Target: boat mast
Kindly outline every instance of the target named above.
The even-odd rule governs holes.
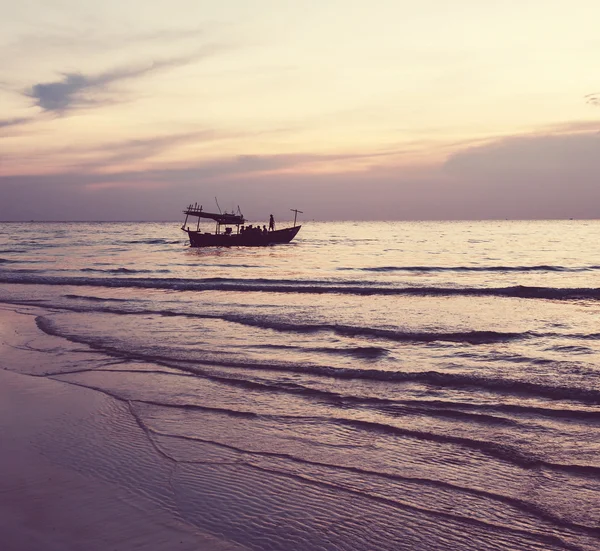
[[[302,214],[303,212],[296,209],[289,209],[295,213],[294,220],[294,225],[293,223],[294,228],[296,226],[296,222],[297,214],[300,213]]]

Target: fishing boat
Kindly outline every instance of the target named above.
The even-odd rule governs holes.
[[[297,214],[303,212],[296,209],[289,209],[295,213],[293,226],[281,229],[276,229],[272,214],[270,217],[269,228],[245,224],[247,223],[239,208],[237,213],[213,213],[204,211],[202,205],[196,204],[187,207],[183,212],[186,216],[185,220],[181,229],[187,233],[192,247],[264,246],[289,243],[299,232],[301,225],[296,225]],[[203,218],[215,221],[216,225],[214,233],[201,231],[200,223]],[[196,228],[192,229],[187,225],[190,217],[197,219]]]

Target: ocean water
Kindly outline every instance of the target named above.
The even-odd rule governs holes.
[[[175,515],[202,530],[255,550],[509,550],[600,549],[600,221],[485,222],[306,223],[292,244],[265,248],[190,249],[177,223],[0,223],[0,301],[34,315],[46,360],[2,367],[104,392],[124,406],[169,468],[168,475],[151,476],[153,460],[144,459],[144,477],[136,473],[135,448],[96,473],[164,506],[165,514]],[[86,463],[84,443],[70,456],[74,469]]]

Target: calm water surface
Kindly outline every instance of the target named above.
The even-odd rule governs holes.
[[[37,328],[56,342],[48,353],[64,359],[19,370],[103,391],[125,402],[158,450],[176,463],[170,482],[177,497],[172,507],[188,522],[256,550],[373,549],[441,550],[446,549],[599,549],[600,541],[600,221],[497,222],[377,223],[307,223],[292,244],[269,248],[189,249],[177,223],[0,223],[0,301],[35,309]],[[161,503],[160,485],[132,479],[117,480]],[[80,361],[68,345],[95,352],[95,362]]]

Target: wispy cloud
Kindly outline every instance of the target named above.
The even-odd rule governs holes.
[[[219,139],[218,135],[213,136],[210,131],[176,135],[146,140],[133,140],[121,143],[119,152],[113,143],[93,151],[105,151],[107,155],[89,162],[82,162],[48,175],[34,173],[0,177],[0,186],[12,179],[23,181],[42,181],[46,179],[62,178],[62,184],[82,188],[101,182],[119,182],[123,187],[140,182],[159,182],[168,187],[175,182],[193,184],[199,181],[218,181],[225,178],[245,178],[251,175],[271,175],[292,172],[304,173],[315,167],[331,164],[336,164],[341,171],[345,172],[341,167],[350,165],[355,161],[365,162],[389,159],[393,159],[397,152],[321,154],[302,153],[274,155],[239,155],[190,163],[175,164],[171,163],[158,167],[138,169],[134,168],[123,168],[128,162],[145,159],[162,152],[171,147],[204,139]]]
[[[107,32],[104,28],[72,26],[60,26],[40,32],[22,34],[5,46],[13,51],[39,51],[40,48],[56,50],[73,49],[90,52],[109,49],[119,49],[131,45],[161,42],[168,43],[192,39],[200,38],[206,35],[209,29],[200,26],[192,27],[163,28],[143,33],[119,32]]]
[[[587,104],[594,106],[600,107],[600,92],[596,92],[598,93],[592,93],[585,96],[584,97],[585,100]]]
[[[141,47],[157,49],[172,48],[175,44],[182,48],[185,44],[198,46],[198,40],[206,40],[206,36],[212,29],[201,27],[182,27],[164,28],[142,33],[135,33],[122,31],[110,32],[103,27],[84,25],[62,25],[32,33],[25,33],[4,44],[0,52],[0,66],[7,67],[26,64],[30,67],[32,58],[37,60],[41,58],[51,61],[74,53],[87,58],[101,56],[117,51],[122,58],[125,53],[137,50]]]
[[[135,139],[95,146],[85,152],[99,155],[99,159],[86,163],[78,165],[78,169],[88,168],[92,170],[96,168],[109,168],[115,165],[121,165],[153,158],[177,147],[188,144],[212,142],[228,138],[232,135],[208,129],[191,132],[174,134],[142,139]]]
[[[51,174],[0,176],[0,189],[4,188],[7,201],[0,202],[0,219],[72,219],[167,219],[178,214],[182,204],[215,196],[242,205],[245,214],[264,213],[264,197],[269,197],[269,209],[286,213],[291,206],[297,205],[314,217],[325,219],[431,219],[599,217],[600,193],[596,178],[600,166],[597,154],[599,137],[591,131],[588,135],[516,136],[478,147],[471,147],[451,156],[445,165],[434,170],[427,166],[411,171],[387,165],[390,158],[384,157],[385,165],[373,164],[371,170],[347,171],[345,161],[337,164],[337,171],[324,173],[305,170],[316,164],[350,160],[365,154],[339,154],[241,155],[182,166],[103,172],[80,170]],[[131,151],[151,149],[157,144],[131,142]]]
[[[13,50],[20,51],[38,50],[41,48],[57,50],[71,49],[75,48],[80,51],[93,52],[119,49],[129,46],[148,43],[153,44],[158,42],[169,43],[203,37],[206,33],[203,28],[198,27],[194,28],[183,28],[161,29],[145,33],[132,34],[128,33],[114,33],[99,32],[93,29],[67,28],[57,30],[53,32],[30,34],[24,34],[7,46]]]
[[[56,81],[50,82],[38,83],[23,92],[29,97],[45,112],[50,112],[62,114],[75,108],[106,102],[98,99],[98,95],[107,92],[114,83],[121,81],[135,79],[156,72],[175,68],[187,65],[209,56],[223,48],[216,45],[209,45],[189,55],[174,57],[156,61],[144,66],[116,68],[96,75],[88,75],[78,72],[62,73],[62,78]]]
[[[16,118],[4,119],[0,119],[0,128],[12,127],[19,126],[27,124],[32,121],[32,117],[18,117]]]
[[[299,153],[287,155],[241,155],[187,165],[139,170],[118,170],[100,173],[88,170],[65,171],[61,173],[0,176],[0,190],[4,190],[7,202],[0,202],[0,219],[155,219],[176,217],[182,206],[197,198],[211,198],[217,195],[227,201],[247,207],[244,212],[252,217],[252,211],[264,214],[263,197],[270,196],[269,207],[279,205],[286,214],[290,206],[307,201],[306,188],[315,190],[312,202],[321,202],[327,186],[334,182],[348,191],[348,181],[357,178],[356,188],[364,195],[369,195],[373,188],[368,172],[340,173],[330,181],[320,174],[304,174],[304,168],[315,163],[350,159],[365,156],[361,154],[324,155]],[[338,204],[341,190],[331,192]],[[392,177],[397,187],[397,172]],[[378,197],[388,197],[388,193],[380,193]],[[37,197],[34,205],[28,197]],[[296,185],[296,181],[302,181],[303,185]]]

